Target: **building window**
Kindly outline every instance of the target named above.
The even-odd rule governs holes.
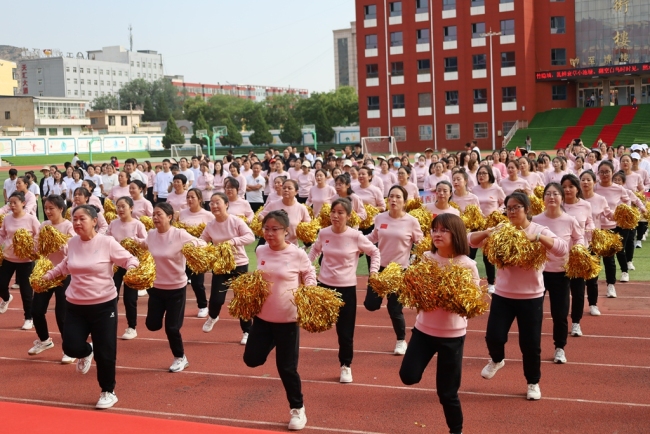
[[[38,79],[37,83],[38,83],[39,86],[42,86],[43,82],[43,80],[42,79]],[[83,80],[81,80],[82,82],[83,85]]]
[[[473,55],[473,70],[482,70],[486,69],[486,55],[484,54],[475,54],[477,55]]]
[[[566,33],[565,22],[565,17],[563,16],[553,16],[555,17],[551,17],[551,34],[564,34]]]
[[[52,136],[57,136],[58,132],[58,129],[56,128],[49,128],[48,131],[49,135]]]
[[[514,3],[514,0],[500,0],[500,4]],[[554,1],[556,0],[551,0],[551,2]],[[559,0],[562,1],[564,0]]]
[[[396,141],[406,141],[406,127],[404,126],[397,126],[393,127],[393,136],[395,137]]]
[[[66,72],[70,72],[70,67],[66,67]]]
[[[368,129],[368,137],[380,137],[381,135],[381,128],[379,127],[371,127],[369,128]]]
[[[456,140],[460,139],[460,124],[447,124],[445,125],[446,135],[446,139],[449,140]]]
[[[458,96],[459,92],[456,90],[452,91],[447,91],[445,92],[446,98],[446,106],[457,106],[458,104]]]
[[[403,37],[402,32],[391,32],[390,35],[390,45],[391,47],[402,46],[403,44]]]
[[[365,48],[368,49],[376,49],[378,46],[377,41],[377,37],[376,33],[371,35],[366,35],[365,40],[366,44]]]
[[[401,16],[402,14],[402,3],[401,1],[399,2],[391,2],[390,5],[390,17],[394,17]]]
[[[71,90],[67,90],[67,95],[70,96],[71,94]]]
[[[11,111],[5,111],[5,120],[9,120],[11,119],[10,112]]]
[[[98,118],[91,118],[91,125],[96,125],[98,122]]]
[[[85,96],[85,90],[81,90],[81,96]]]
[[[430,73],[431,69],[431,63],[429,59],[421,59],[417,61],[418,73],[419,74],[426,74]]]
[[[505,134],[509,133],[517,122],[515,121],[505,121],[507,122],[503,122],[503,133]]]
[[[380,108],[379,96],[370,96],[368,97],[367,98],[367,109],[370,110],[379,110]]]
[[[116,75],[116,71],[114,69],[112,72],[112,75],[116,76],[114,75]]]
[[[118,75],[121,76],[122,76],[122,71],[120,70]]]
[[[104,85],[104,81],[100,81],[100,85],[104,86],[102,85]]]
[[[475,123],[474,126],[474,139],[484,139],[488,137],[488,123]]]
[[[136,62],[137,67],[140,67],[140,62],[138,62],[140,61]]]
[[[75,90],[74,93],[75,96],[79,95],[78,94],[78,90]]]
[[[94,85],[97,86],[98,82],[97,80],[94,80]]]
[[[515,67],[515,52],[502,52],[501,55],[501,66],[502,68]]]
[[[37,68],[37,73],[40,74],[42,73],[42,68]]]
[[[501,35],[503,36],[510,35],[514,35],[515,33],[515,22],[514,18],[509,20],[501,20]]]
[[[127,116],[121,116],[121,125],[124,126],[128,126],[128,123]]]
[[[140,78],[140,73],[138,71],[137,75],[137,78]]]
[[[80,84],[83,85],[84,85],[84,79],[80,79]]]
[[[94,96],[98,96],[98,91],[95,91],[94,94]]]
[[[75,77],[75,79],[73,79],[73,83],[76,84],[78,83],[78,81]]]
[[[566,65],[566,49],[562,48],[553,48],[555,49],[551,49],[551,65],[556,66]]]
[[[72,129],[70,128],[65,128],[65,127],[61,130],[63,130],[63,135],[66,136],[71,136],[72,134]]]
[[[431,93],[419,93],[418,96],[418,107],[421,108],[429,108],[433,105],[431,105],[432,100]]]
[[[103,70],[101,69],[99,69],[99,75],[103,75]]]
[[[113,82],[113,86],[116,86],[116,82],[114,80]]]
[[[95,74],[96,76],[97,72],[97,69],[95,69],[97,68],[93,69],[93,74]]]
[[[429,37],[429,29],[418,29],[417,32],[417,44],[428,44],[430,40]]]
[[[47,134],[47,132],[46,128],[38,128],[38,135],[41,136],[46,136]]]
[[[458,70],[457,57],[448,57],[450,58],[445,58],[445,72],[457,72]]]
[[[130,66],[134,67],[132,66],[134,66],[134,61],[130,61]]]
[[[395,109],[404,109],[405,107],[405,101],[403,93],[398,95],[393,95],[392,98],[392,108]]]
[[[444,27],[444,36],[443,40],[446,41],[456,41],[457,39],[457,27],[455,26],[446,26],[448,27]]]
[[[456,8],[456,0],[443,0],[443,10],[455,10]]]
[[[75,67],[73,67],[72,70],[73,73],[76,73],[77,72],[77,68]]]
[[[481,22],[477,23],[473,23],[472,26],[472,37],[473,39],[485,37],[481,35],[483,35],[486,33],[485,30],[485,24],[484,22]]]
[[[420,140],[432,140],[433,138],[432,129],[433,129],[431,125],[420,125],[419,128],[419,136]]]
[[[366,77],[369,78],[377,78],[378,76],[378,64],[369,64],[367,65],[366,66]]]
[[[108,125],[111,126],[115,126],[115,116],[109,116],[108,119]]]
[[[516,87],[503,87],[502,90],[502,102],[516,102]]]
[[[90,68],[86,68],[86,71],[89,75],[91,73],[91,69]]]
[[[471,7],[484,6],[485,3],[484,0],[471,0]]]
[[[552,87],[552,100],[567,100],[567,86],[565,85],[558,85]]]
[[[416,13],[427,13],[429,9],[428,6],[428,0],[416,0]]]
[[[483,104],[487,103],[487,89],[474,89],[474,104]]]
[[[404,75],[404,71],[403,62],[392,62],[391,65],[391,76],[402,76]]]

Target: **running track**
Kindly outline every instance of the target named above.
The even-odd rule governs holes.
[[[488,359],[484,339],[487,315],[470,321],[466,342],[461,399],[464,411],[466,433],[643,433],[648,432],[650,425],[650,294],[647,283],[617,284],[618,299],[605,299],[603,284],[599,304],[603,316],[593,317],[586,314],[581,323],[585,337],[570,338],[566,350],[569,364],[553,365],[552,325],[547,300],[543,327],[541,401],[529,402],[525,400],[526,384],[523,376],[515,323],[506,350],[506,366],[490,381],[482,379],[479,374]],[[203,319],[195,318],[197,310],[193,294],[189,286],[186,318],[182,331],[190,367],[181,374],[167,373],[172,357],[163,331],[151,333],[144,326],[147,297],[139,300],[139,338],[118,342],[117,394],[120,401],[111,411],[144,416],[272,430],[285,431],[289,416],[287,403],[275,366],[273,352],[265,366],[247,369],[242,360],[239,323],[228,316],[226,309],[210,334],[202,333]],[[301,331],[300,371],[308,420],[306,432],[368,433],[448,433],[435,391],[435,362],[430,366],[419,386],[402,386],[398,374],[402,357],[392,355],[395,339],[386,310],[370,313],[362,307],[364,290],[358,292],[358,309],[352,384],[339,384],[336,336],[334,330],[316,335]],[[2,373],[0,400],[93,410],[99,394],[94,365],[87,376],[76,375],[74,366],[60,366],[61,347],[60,334],[51,332],[56,347],[31,358],[27,352],[36,336],[34,331],[21,331],[22,312],[18,290],[12,290],[14,299],[8,312],[0,317],[0,365]],[[405,309],[407,326],[412,327],[416,313]],[[121,300],[119,335],[126,326]],[[51,331],[57,329],[52,311],[47,314]],[[366,278],[360,277],[359,288],[363,287]]]

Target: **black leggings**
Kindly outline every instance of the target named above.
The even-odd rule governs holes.
[[[353,342],[356,318],[356,307],[357,301],[356,290],[356,286],[344,287],[334,287],[318,282],[318,285],[324,288],[330,289],[335,291],[341,295],[344,304],[340,309],[338,319],[336,325],[336,330],[338,339],[339,349],[338,355],[341,366],[350,366],[353,358]]]
[[[45,341],[50,337],[46,318],[46,314],[49,304],[50,299],[55,295],[55,318],[60,333],[63,333],[66,310],[66,303],[65,292],[70,282],[70,276],[67,276],[62,285],[44,292],[38,293],[34,293],[32,310],[34,327],[38,336],[41,341]]]
[[[21,262],[23,263],[14,262],[4,259],[0,266],[0,298],[5,301],[8,301],[10,296],[9,291],[9,284],[14,273],[16,274],[16,282],[20,287],[20,291],[23,307],[25,320],[32,319],[32,313],[33,291],[30,284],[29,279],[33,269],[33,262]]]
[[[543,278],[545,290],[549,295],[551,314],[553,322],[553,336],[555,348],[564,348],[567,342],[568,330],[568,319],[570,300],[570,279],[566,276],[565,272],[549,272],[543,271]]]
[[[209,302],[209,317],[215,320],[219,315],[226,298],[228,287],[225,283],[230,279],[236,277],[247,272],[248,272],[248,264],[245,265],[237,266],[233,272],[226,274],[213,274],[212,278],[211,291]],[[249,333],[252,324],[252,320],[246,321],[240,318],[240,326],[243,332]]]
[[[207,308],[208,304],[204,282],[205,278],[205,274],[194,274],[187,266],[186,271],[186,275],[189,280],[191,280],[191,286],[196,298],[197,304],[199,309]]]
[[[124,282],[124,291],[123,298],[125,309],[128,327],[135,329],[137,324],[137,311],[138,291],[129,287]],[[117,292],[119,301],[120,288],[121,288],[126,270],[120,267],[119,266],[113,277],[113,279]]]
[[[184,356],[184,350],[182,338],[180,331],[183,323],[185,309],[186,291],[186,287],[174,290],[167,290],[152,288],[147,290],[149,295],[148,302],[148,310],[146,320],[146,327],[151,331],[159,331],[163,326],[163,317],[164,319],[164,326],[168,341],[174,357],[179,358]]]
[[[483,262],[486,270],[487,280],[489,285],[494,285],[496,273],[496,269],[494,265],[488,261],[487,256],[483,253]],[[478,249],[476,248],[470,248],[470,258],[474,260],[476,258]]]
[[[396,334],[397,340],[405,340],[406,335],[405,322],[403,311],[403,306],[399,303],[397,294],[394,293],[387,296],[387,308],[394,330]],[[378,295],[370,286],[368,286],[364,303],[364,307],[369,311],[376,311],[380,309],[383,301],[383,298]],[[380,273],[386,267],[380,267]]]

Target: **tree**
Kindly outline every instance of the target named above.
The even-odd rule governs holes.
[[[193,126],[194,133],[189,142],[202,145],[207,145],[207,141],[203,138],[199,138],[197,135],[197,131],[202,130],[209,130],[209,126],[201,112],[200,111],[197,119],[194,123],[194,128]]]
[[[172,144],[184,144],[185,140],[184,136],[181,132],[176,123],[175,119],[170,115],[168,119],[165,134],[163,138],[163,144],[166,149],[170,149]]]
[[[291,113],[289,113],[281,131],[280,136],[281,141],[286,144],[292,144],[301,142],[303,137],[302,131],[299,125]]]
[[[233,121],[229,118],[224,118],[220,121],[222,126],[226,126],[228,131],[228,135],[220,138],[220,142],[222,146],[237,147],[243,143],[243,139],[241,134],[235,125]]]
[[[138,78],[127,83],[119,90],[120,102],[120,109],[127,110],[131,108],[135,109],[137,107],[144,107],[146,97],[149,96],[153,102],[152,93],[152,84],[141,78]]]
[[[116,95],[106,95],[95,98],[92,104],[92,110],[119,109],[119,103]]]
[[[156,113],[154,108],[150,96],[145,97],[143,111],[144,109],[144,114],[142,118],[142,121],[147,122],[151,122],[157,120]]]
[[[314,92],[308,99],[301,100],[297,106],[296,111],[306,124],[313,124],[316,126],[316,130],[319,142],[329,142],[333,139],[334,135],[326,107],[328,104],[328,99],[332,96],[327,94]]]
[[[165,96],[163,93],[158,93],[156,101],[156,116],[157,120],[162,120],[167,119],[170,115],[170,111],[167,104]]]
[[[248,125],[248,129],[254,131],[251,135],[249,139],[252,145],[260,145],[269,144],[273,142],[273,138],[272,134],[268,131],[269,129],[268,125],[264,119],[263,115],[262,110],[258,109],[252,115]]]

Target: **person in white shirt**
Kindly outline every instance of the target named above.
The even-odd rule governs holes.
[[[110,165],[106,165],[106,172],[103,176],[101,174],[102,184],[100,187],[102,191],[102,196],[107,196],[110,192],[113,187],[118,184],[118,176],[115,172],[114,166]]]
[[[53,183],[53,179],[51,173],[50,166],[44,166],[41,170],[43,177],[40,184],[41,194],[42,199],[46,197],[50,194],[52,187]]]
[[[191,166],[189,169],[193,172],[194,176],[194,180],[196,181],[202,174],[200,166],[200,161],[199,157],[195,156],[194,155],[191,159]]]
[[[135,159],[130,158],[125,160],[123,169],[126,173],[130,175],[130,181],[137,180],[143,182],[146,186],[147,182],[147,178],[146,175],[136,169],[137,163]],[[105,191],[109,192],[111,190],[105,188]]]
[[[68,191],[72,191],[70,189],[71,184],[74,182],[73,173],[75,169],[72,165],[71,165],[66,168],[65,175],[63,178],[63,181],[66,185]]]
[[[263,193],[266,183],[265,179],[261,174],[262,168],[262,164],[258,162],[253,164],[252,169],[253,173],[246,178],[246,199],[250,204],[254,213],[264,204]]]
[[[166,202],[168,194],[168,188],[172,183],[173,179],[173,175],[170,169],[170,159],[164,159],[162,163],[163,170],[157,173],[155,179],[153,188],[154,202],[157,203],[162,202]]]
[[[75,152],[71,162],[71,165],[74,167],[76,167],[78,161],[80,160],[78,156],[78,153]]]
[[[96,186],[93,192],[91,192],[94,196],[101,197],[102,191],[101,187],[103,183],[102,177],[98,174],[96,174],[96,169],[94,165],[89,165],[87,171],[88,175],[83,178],[86,180],[92,180]]]
[[[184,175],[187,179],[186,189],[188,189],[192,188],[195,178],[194,173],[189,167],[187,158],[183,157],[182,157],[179,162],[179,169],[180,169],[179,173]]]
[[[9,177],[4,182],[3,192],[5,204],[8,204],[8,199],[14,191],[16,191],[17,170],[14,168],[9,169]]]

